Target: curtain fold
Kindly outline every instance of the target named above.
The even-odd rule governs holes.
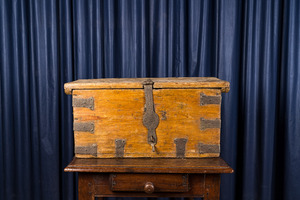
[[[235,170],[234,174],[222,175],[221,188],[221,199],[263,200],[284,199],[289,200],[300,199],[300,173],[298,169],[300,162],[300,3],[296,0],[239,1],[235,0],[193,0],[145,1],[135,0],[117,1],[103,0],[99,1],[89,0],[6,1],[0,0],[0,200],[23,199],[27,200],[77,199],[76,174],[63,172],[63,168],[70,162],[73,156],[72,110],[71,97],[64,94],[63,84],[81,78],[142,77],[214,76],[231,82],[231,91],[223,95],[222,108],[221,155]]]

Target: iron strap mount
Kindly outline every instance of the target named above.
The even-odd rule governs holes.
[[[143,83],[145,96],[145,110],[143,118],[143,124],[148,130],[148,144],[150,144],[152,148],[152,151],[155,152],[155,146],[157,143],[156,128],[158,127],[159,121],[159,117],[155,111],[153,97],[153,85],[154,83],[150,78]]]

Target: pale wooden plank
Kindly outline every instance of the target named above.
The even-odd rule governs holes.
[[[224,81],[214,77],[173,77],[171,78],[123,78],[101,79],[84,79],[71,82],[64,85],[65,93],[67,94],[71,94],[73,89],[74,90],[105,89],[126,89],[124,88],[131,89],[143,89],[143,82],[150,79],[154,82],[153,88],[212,88],[216,88],[221,89],[222,92],[228,92],[230,84],[226,81]]]

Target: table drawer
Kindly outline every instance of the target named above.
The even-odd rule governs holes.
[[[111,174],[110,179],[111,191],[126,191],[145,192],[149,194],[156,192],[188,192],[189,188],[188,174]]]

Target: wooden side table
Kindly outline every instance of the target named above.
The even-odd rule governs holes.
[[[232,173],[233,170],[223,159],[219,158],[175,159],[164,158],[120,159],[84,159],[74,158],[70,164],[63,170],[66,172],[79,172],[78,177],[78,186],[79,200],[94,200],[96,196],[97,198],[105,197],[187,197],[192,198],[197,197],[201,197],[205,200],[218,200],[220,189],[220,173]]]

